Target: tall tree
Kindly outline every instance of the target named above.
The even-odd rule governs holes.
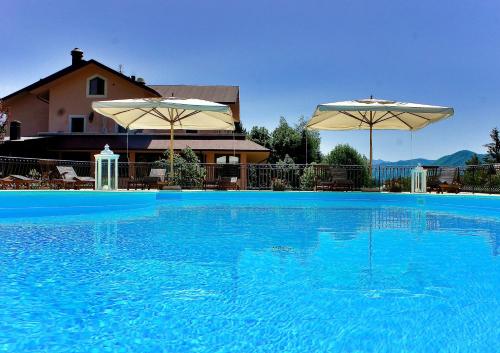
[[[366,157],[362,155],[354,148],[347,144],[339,144],[333,149],[324,157],[323,162],[330,165],[359,165],[366,166],[368,162]]]
[[[250,131],[247,138],[267,148],[271,149],[271,155],[269,159],[270,163],[276,163],[279,161],[284,161],[287,156],[294,161],[294,163],[300,164],[316,162],[320,162],[321,158],[320,145],[321,139],[318,131],[309,131],[305,129],[307,123],[304,117],[300,117],[296,125],[292,126],[288,123],[284,117],[281,117],[278,125],[271,134],[265,127],[254,126]]]
[[[264,127],[255,126],[249,131],[251,132],[247,135],[248,139],[261,145],[267,148],[272,149],[272,140],[271,135],[268,129]]]
[[[295,128],[301,137],[300,144],[296,153],[296,162],[302,164],[306,163],[319,162],[321,161],[321,155],[320,146],[321,140],[320,136],[319,131],[306,130],[306,126],[307,122],[305,118],[301,115]],[[307,152],[307,159],[306,156],[306,150]]]
[[[491,142],[485,145],[487,149],[487,156],[485,160],[488,163],[500,163],[500,134],[498,128],[493,128],[491,132],[490,133]]]
[[[271,162],[274,163],[280,160],[284,160],[286,155],[289,155],[296,162],[296,158],[297,152],[300,147],[301,143],[301,135],[294,128],[289,125],[284,117],[281,117],[279,123],[278,127],[272,132],[272,153],[270,159]]]
[[[339,144],[326,155],[323,159],[324,163],[337,166],[342,165],[357,166],[361,166],[361,179],[363,183],[367,183],[370,179],[369,175],[368,162],[367,158],[359,153],[356,149],[347,144]]]
[[[235,128],[234,132],[237,133],[243,134],[247,134],[247,132],[246,130],[243,126],[242,122],[235,122]]]

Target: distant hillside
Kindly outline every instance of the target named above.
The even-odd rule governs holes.
[[[419,162],[421,165],[452,166],[460,166],[465,165],[465,162],[471,158],[474,152],[467,150],[462,150],[452,154],[444,156],[436,160],[432,160],[420,158],[408,160],[402,160],[395,162],[386,161],[382,160],[374,160],[373,163],[375,165],[398,166],[406,166],[417,165]],[[483,160],[486,155],[482,154],[478,154],[479,158]]]

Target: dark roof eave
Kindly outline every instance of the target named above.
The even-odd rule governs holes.
[[[95,135],[66,135],[54,136],[51,145],[52,149],[73,150],[97,150],[107,143],[115,149],[121,149],[126,148],[127,143],[130,150],[164,151],[168,146],[168,139],[162,138],[158,139],[151,135],[129,135],[128,141],[124,134],[103,135],[99,136]],[[269,153],[270,150],[254,142],[243,139],[230,140],[225,138],[220,140],[211,138],[205,139],[206,138],[184,139],[181,138],[174,141],[176,145],[176,149],[182,149],[189,145],[193,150],[208,151],[230,151],[235,150],[245,152],[254,152]]]

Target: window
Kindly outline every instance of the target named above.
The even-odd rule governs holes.
[[[226,156],[221,156],[216,158],[216,163],[219,164],[225,164],[226,162]]]
[[[229,155],[231,156],[223,155],[215,155],[216,163],[219,164],[238,164],[239,162],[239,154],[237,155]]]
[[[227,155],[215,154],[215,158],[217,166],[215,169],[215,173],[216,177],[235,177],[240,178],[240,168],[238,164],[240,160],[240,155]]]
[[[98,76],[94,76],[96,77],[93,77],[88,80],[87,89],[87,95],[90,96],[105,96],[106,94],[106,80]]]
[[[229,159],[229,163],[232,164],[238,164],[239,162],[239,157],[237,156],[229,156],[228,159]]]
[[[70,132],[77,133],[81,133],[85,132],[85,127],[86,123],[85,121],[85,117],[70,117]]]

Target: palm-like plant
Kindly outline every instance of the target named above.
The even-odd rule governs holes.
[[[8,110],[4,103],[0,100],[0,134],[5,134],[6,132],[7,122],[8,114]]]

